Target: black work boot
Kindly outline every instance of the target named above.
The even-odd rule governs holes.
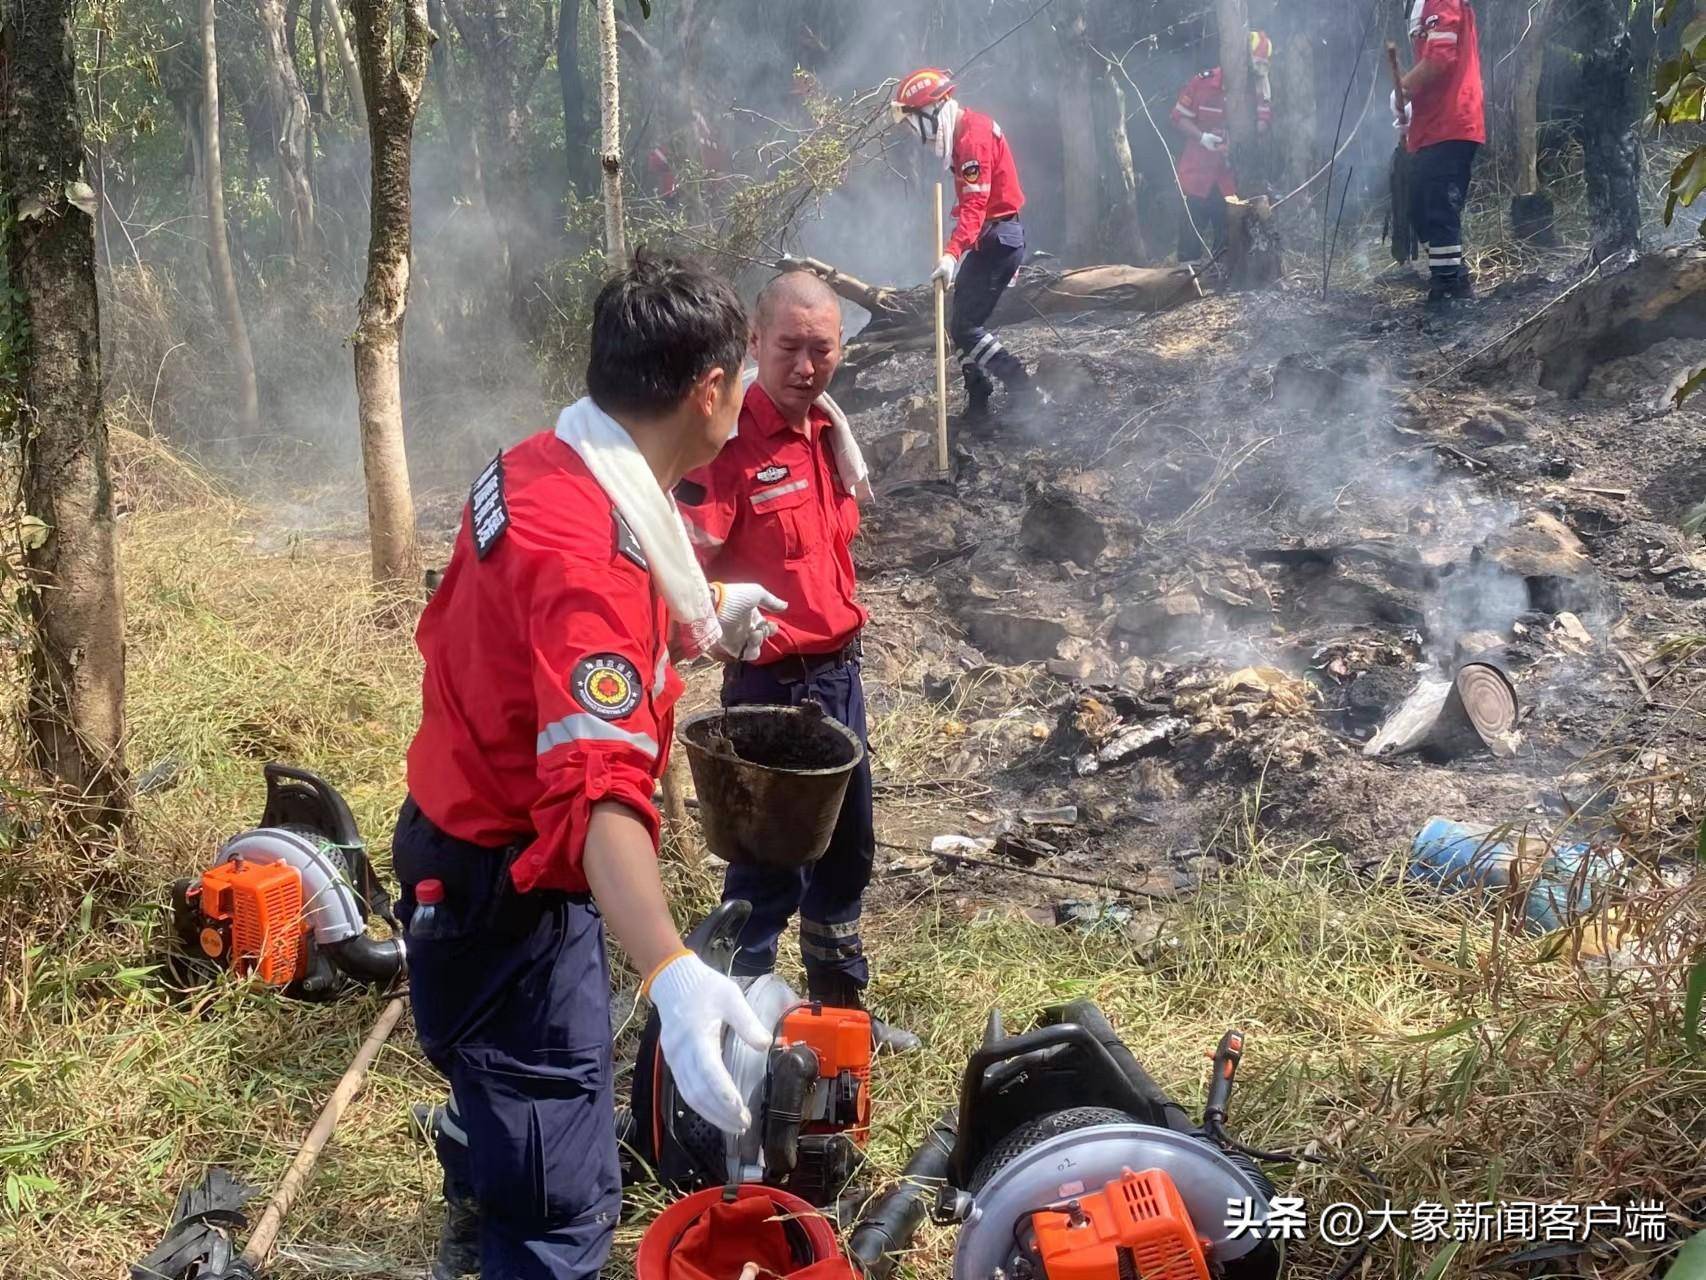
[[[990,402],[994,392],[994,383],[980,367],[970,363],[961,365],[967,396],[964,422],[981,422],[988,419]]]
[[[848,975],[807,971],[808,998],[832,1007],[866,1011],[860,987]],[[914,1033],[891,1025],[872,1014],[871,1018],[873,1057],[886,1052],[896,1054],[910,1053],[921,1048],[921,1039]]]
[[[460,1280],[467,1276],[479,1277],[481,1271],[480,1254],[481,1209],[470,1188],[458,1185],[446,1171],[442,1184],[446,1207],[437,1253],[430,1271],[430,1280]],[[411,1106],[412,1117],[422,1133],[437,1146],[441,1143],[453,1141],[441,1128],[447,1110],[441,1105],[416,1103]]]
[[[1430,307],[1449,307],[1457,303],[1472,300],[1474,296],[1472,280],[1467,271],[1461,271],[1457,276],[1445,278],[1436,278],[1431,281],[1427,301]]]
[[[446,1211],[437,1253],[431,1269],[431,1280],[460,1280],[468,1276],[478,1277],[481,1273],[480,1250],[481,1209],[475,1200],[454,1195],[447,1179],[445,1187]]]

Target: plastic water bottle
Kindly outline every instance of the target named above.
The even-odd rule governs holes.
[[[1496,838],[1493,827],[1471,826],[1440,817],[1431,818],[1413,840],[1410,873],[1454,892],[1468,888],[1508,891],[1516,881],[1526,888],[1523,901],[1524,916],[1532,928],[1549,932],[1593,912],[1605,882],[1612,880],[1625,861],[1619,850],[1597,851],[1587,843],[1553,845],[1518,834],[1514,842]]]
[[[444,886],[439,879],[427,879],[419,882],[415,887],[416,906],[408,927],[408,936],[415,940],[426,940],[441,937],[443,930],[443,916],[440,909],[444,896]]]

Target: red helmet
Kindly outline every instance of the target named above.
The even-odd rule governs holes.
[[[935,68],[924,68],[911,74],[904,79],[897,90],[894,101],[895,106],[902,111],[922,111],[937,105],[954,93],[956,87],[949,72]]]

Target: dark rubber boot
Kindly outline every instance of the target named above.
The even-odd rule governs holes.
[[[967,397],[964,419],[968,422],[979,422],[988,419],[990,402],[994,391],[994,383],[980,367],[970,363],[961,365]]]
[[[834,1007],[866,1011],[860,988],[851,979],[842,974],[807,972],[809,999]],[[922,1046],[922,1041],[915,1033],[891,1025],[872,1014],[871,1020],[874,1057],[883,1053],[903,1054],[918,1051]]]
[[[431,1280],[461,1280],[466,1276],[480,1276],[480,1235],[481,1211],[478,1202],[453,1195],[447,1181],[445,1188],[446,1211],[437,1254],[431,1269]]]

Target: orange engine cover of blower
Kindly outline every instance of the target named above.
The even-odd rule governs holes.
[[[845,1073],[851,1086],[857,1090],[856,1121],[848,1131],[850,1138],[862,1145],[868,1137],[870,1114],[869,1080],[872,1051],[871,1017],[864,1011],[826,1006],[815,1002],[794,1007],[783,1016],[778,1037],[784,1047],[802,1043],[811,1048],[818,1060],[820,1081],[835,1081]],[[811,1133],[821,1127],[808,1122],[804,1130]]]
[[[1153,1169],[1138,1173],[1126,1172],[1120,1177],[1064,1206],[1056,1205],[1034,1214],[1031,1220],[1045,1275],[1051,1280],[1115,1280],[1134,1274],[1146,1280],[1210,1280],[1204,1252],[1176,1186],[1164,1171]]]
[[[229,924],[229,965],[237,976],[255,975],[268,984],[285,986],[303,975],[307,965],[301,877],[296,869],[284,863],[261,864],[236,858],[208,869],[201,878],[199,898],[202,912],[209,920]]]

